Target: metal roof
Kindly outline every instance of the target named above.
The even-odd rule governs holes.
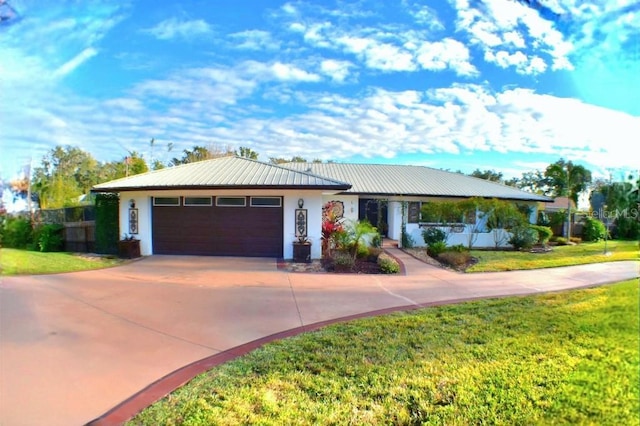
[[[329,178],[351,183],[351,188],[344,193],[379,195],[429,196],[452,197],[477,197],[535,201],[552,201],[552,198],[526,192],[510,186],[465,175],[421,166],[370,164],[318,163],[293,163],[285,163],[284,166],[296,170],[304,171]]]
[[[327,189],[339,191],[350,189],[350,184],[340,181],[315,175],[311,173],[305,172],[235,156],[223,157],[166,168],[124,178],[96,185],[91,190],[95,192],[118,192],[140,190],[199,189],[223,189],[228,188],[241,189],[245,188],[268,189]]]

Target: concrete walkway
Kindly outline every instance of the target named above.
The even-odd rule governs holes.
[[[390,252],[404,262],[407,275],[397,276],[287,273],[278,270],[274,259],[247,259],[180,256],[153,256],[117,268],[68,274],[4,278],[0,284],[0,425],[82,425],[99,416],[156,380],[183,366],[273,334],[324,321],[390,308],[424,305],[484,297],[527,294],[603,284],[639,277],[639,262],[620,262],[507,273],[459,274],[427,265],[391,247]]]

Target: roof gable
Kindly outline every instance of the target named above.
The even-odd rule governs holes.
[[[250,188],[313,189],[346,190],[350,188],[350,184],[329,178],[318,176],[307,172],[234,156],[228,156],[161,169],[96,185],[91,190],[95,192],[115,192],[139,190],[197,189]]]

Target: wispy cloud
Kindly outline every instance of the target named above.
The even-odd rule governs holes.
[[[272,37],[271,33],[261,30],[247,30],[231,34],[230,33],[229,37],[234,45],[233,47],[237,49],[248,50],[276,50],[280,48],[281,43]]]
[[[54,75],[57,77],[63,77],[72,72],[86,61],[94,56],[99,52],[94,48],[90,47],[85,49],[70,60],[66,62],[61,66],[55,70]]]
[[[160,22],[154,26],[143,31],[161,40],[168,40],[177,38],[186,39],[191,39],[207,35],[212,33],[212,29],[208,23],[201,19],[193,20],[182,20],[175,18],[170,18]]]

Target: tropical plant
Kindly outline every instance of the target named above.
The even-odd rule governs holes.
[[[344,231],[343,220],[342,215],[337,210],[337,202],[333,201],[329,201],[323,206],[322,227],[322,248],[323,256],[327,258],[331,258],[331,247],[335,242],[336,236]]]
[[[63,233],[63,226],[59,224],[45,224],[37,227],[34,232],[34,241],[40,252],[55,252],[62,251],[64,246]]]
[[[548,166],[545,172],[545,177],[549,179],[549,185],[552,189],[553,196],[563,196],[568,197],[567,215],[566,222],[567,222],[566,233],[567,238],[571,238],[571,201],[573,201],[577,206],[579,195],[587,189],[592,179],[590,171],[583,166],[574,164],[570,161],[560,160]]]
[[[435,258],[436,257],[440,254],[446,251],[447,247],[445,242],[441,241],[442,242],[436,242],[432,244],[427,247],[427,252],[430,256]]]

